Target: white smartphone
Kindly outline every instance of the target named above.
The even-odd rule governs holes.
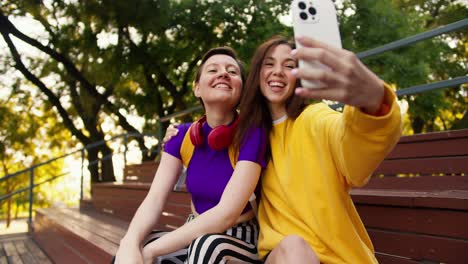
[[[293,0],[291,6],[291,11],[293,18],[294,37],[302,36],[309,37],[335,47],[341,48],[342,47],[335,6],[332,0]],[[323,68],[328,69],[328,67],[317,61],[307,62],[300,60],[299,63],[299,68]],[[311,89],[324,87],[324,84],[318,81],[313,81],[301,80],[302,87]],[[302,47],[296,40],[296,48]]]

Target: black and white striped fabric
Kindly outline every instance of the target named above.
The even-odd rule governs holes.
[[[171,263],[178,264],[183,264],[187,258],[187,248],[185,248],[174,252],[160,257],[156,259],[154,263],[160,263],[167,264]],[[146,246],[169,232],[165,231],[153,230],[150,234],[145,240],[144,246]]]
[[[170,254],[158,257],[154,263],[167,264],[182,264],[186,263],[193,264],[219,264],[229,263],[230,261],[248,263],[260,263],[258,260],[257,250],[258,224],[255,218],[251,220],[237,225],[220,234],[209,234],[201,236],[192,242],[189,247]],[[168,232],[159,231],[155,230],[148,236],[144,245],[145,246],[156,240]],[[194,219],[194,215],[190,215],[187,221]]]

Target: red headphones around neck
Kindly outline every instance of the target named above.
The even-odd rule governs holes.
[[[234,134],[238,124],[239,118],[237,113],[234,120],[229,126],[221,125],[212,129],[207,138],[208,140],[208,145],[214,150],[218,151],[223,149],[227,147],[231,144]],[[206,116],[203,116],[202,118],[192,124],[190,128],[190,137],[191,141],[194,146],[199,146],[204,143],[203,126],[206,122]]]

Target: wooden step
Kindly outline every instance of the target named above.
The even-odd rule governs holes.
[[[351,190],[351,195],[355,204],[381,205],[388,206],[396,206],[414,208],[424,207],[425,208],[434,208],[455,210],[468,211],[468,190],[421,191],[398,189],[369,189],[365,188],[359,188]]]
[[[16,233],[12,234],[0,235],[0,263],[28,264],[53,264],[47,257],[33,241],[27,233]]]
[[[95,210],[129,222],[132,218],[135,212],[149,191],[150,184],[146,183],[96,183],[92,185],[92,191],[93,195],[92,206]],[[191,199],[190,194],[185,191],[172,191],[167,198],[161,217],[155,228],[163,230],[172,230],[184,224],[190,211],[190,203]]]
[[[34,221],[34,229],[32,234],[33,238],[52,260],[56,263],[110,263],[112,257],[118,249],[119,241],[124,235],[129,223],[100,213],[86,210],[63,208],[49,208],[47,209],[37,209]]]
[[[134,182],[147,183],[151,183],[154,177],[156,172],[159,165],[159,162],[152,161],[148,161],[140,164],[136,164],[126,165],[124,169],[124,174],[123,181],[126,182]]]
[[[465,225],[468,221],[468,191],[464,190],[427,191],[380,189],[364,189],[352,189],[351,194],[357,210],[367,230],[375,248],[377,257],[381,263],[420,263],[420,261],[428,261],[428,263],[468,263],[468,230]]]

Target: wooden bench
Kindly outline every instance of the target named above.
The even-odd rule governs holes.
[[[124,235],[135,212],[147,194],[158,166],[157,162],[146,162],[142,164],[129,165],[125,169],[125,175],[134,177],[126,177],[123,183],[100,183],[92,185],[92,200],[80,200],[80,210],[53,208],[36,210],[36,215],[33,224],[32,237],[55,263],[109,263],[117,250],[121,239]],[[164,230],[172,230],[183,225],[190,211],[190,196],[185,190],[182,176],[169,196],[158,225],[153,228]]]
[[[468,263],[468,180],[466,176],[468,165],[468,130],[462,130],[403,137],[394,149],[376,170],[375,174],[366,187],[352,190],[351,195],[373,242],[377,257],[381,263]],[[150,183],[126,183],[111,183],[93,184],[92,189],[93,199],[90,204],[98,211],[129,221],[149,190]],[[161,221],[157,228],[171,230],[183,224],[190,210],[190,195],[182,191],[173,191],[163,213]]]
[[[154,177],[159,164],[158,162],[152,161],[147,161],[149,162],[144,162],[140,164],[136,164],[126,165],[124,169],[123,183],[124,182],[129,182],[127,183],[136,182],[151,183]]]
[[[77,209],[57,208],[50,208],[46,209],[38,209],[34,218],[32,237],[54,263],[75,263],[79,264],[100,263],[109,263],[117,250],[120,240],[124,235],[128,227],[128,222],[117,219],[113,217],[89,211],[84,212]]]
[[[92,207],[97,211],[113,215],[118,218],[123,220],[130,221],[139,206],[147,194],[150,187],[150,183],[99,183],[92,185]],[[183,187],[175,187],[175,190],[169,196],[158,224],[156,228],[163,230],[171,230],[175,229],[183,224],[191,210],[190,205],[191,198],[189,193],[187,193]]]
[[[402,137],[395,148],[377,169],[368,184],[363,188],[351,190],[352,196],[358,211],[367,229],[375,247],[377,257],[381,263],[468,263],[468,130],[459,130]]]
[[[357,208],[373,242],[380,263],[463,263],[468,257],[468,227],[468,179],[466,175],[468,171],[468,130],[461,130],[402,137],[395,148],[376,170],[374,176],[364,188],[354,189],[351,193]],[[135,184],[101,184],[93,186],[93,204],[105,212],[113,213],[118,217],[129,220],[149,189],[149,185]],[[182,224],[189,211],[189,194],[182,192],[174,194],[175,201],[165,208],[161,228],[172,229]]]
[[[150,183],[101,183],[92,185],[93,200],[80,202],[80,209],[53,208],[36,210],[32,235],[34,239],[52,260],[56,263],[97,263],[110,263],[118,248],[121,239],[127,231],[129,223],[150,188]],[[183,225],[190,211],[190,195],[184,191],[173,191],[169,196],[161,217],[156,229],[165,230],[172,230]]]

